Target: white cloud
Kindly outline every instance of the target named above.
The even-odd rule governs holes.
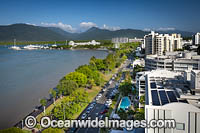
[[[74,28],[70,25],[66,24],[61,23],[63,22],[53,23],[46,23],[42,22],[41,24],[42,26],[51,27],[57,27],[69,32],[76,32],[76,28]]]
[[[26,23],[24,24],[36,26],[36,24],[28,23]]]
[[[105,24],[104,24],[102,28],[103,29],[105,29],[113,31],[120,30],[121,28],[117,26],[115,27],[110,27]]]
[[[165,28],[161,27],[159,28],[155,29],[157,28],[146,28],[142,31],[172,31],[176,29],[171,27],[167,27]]]
[[[152,30],[153,29],[148,28],[144,28],[146,29],[143,29],[143,31],[147,31],[148,32]]]
[[[91,22],[81,22],[80,25],[80,27],[84,29],[88,29],[92,27],[97,27],[97,25],[95,23]]]
[[[169,27],[165,28],[161,28],[163,27],[159,28],[156,30],[161,31],[167,31],[171,30],[172,31],[176,29],[174,28]]]

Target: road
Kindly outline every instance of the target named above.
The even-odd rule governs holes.
[[[95,107],[91,111],[86,118],[87,120],[87,117],[91,117],[91,119],[97,119],[95,118],[100,116],[100,114],[99,113],[105,109],[105,105],[104,104],[108,98],[108,97],[116,86],[116,83],[118,82],[114,81],[111,84],[106,87],[106,91],[103,93],[101,98],[97,101],[96,100],[96,104]],[[79,133],[97,133],[99,132],[99,128],[79,128],[74,132]],[[117,71],[119,72],[123,70],[125,68],[130,65],[131,61],[130,60],[126,60],[124,64],[122,64],[122,67]],[[81,114],[78,118],[79,119],[81,119],[82,114],[86,112],[87,108],[91,105],[89,104]]]

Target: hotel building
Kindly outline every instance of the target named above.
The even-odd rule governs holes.
[[[182,49],[182,39],[180,34],[170,34],[172,35],[166,34],[162,34],[156,33],[153,31],[149,34],[144,36],[145,53],[147,55],[151,54],[156,55],[154,54],[161,55],[162,55],[167,51],[171,52],[175,50],[176,49]]]

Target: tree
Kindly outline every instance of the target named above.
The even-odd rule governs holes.
[[[87,76],[82,73],[76,72],[72,72],[68,74],[65,76],[66,81],[67,80],[70,80],[75,81],[78,85],[80,87],[85,87],[87,82]]]
[[[145,95],[141,96],[140,97],[139,101],[141,104],[145,104]]]
[[[102,59],[96,59],[95,64],[98,70],[101,71],[105,71],[106,67]]]
[[[22,129],[14,127],[11,128],[0,130],[0,133],[24,133]]]
[[[44,130],[43,129],[42,133],[62,133],[65,132],[61,129],[53,128],[48,128]]]
[[[119,86],[119,90],[123,97],[124,96],[128,96],[128,94],[132,92],[132,84],[129,82],[125,82],[123,83]]]
[[[57,87],[61,94],[64,94],[65,96],[69,95],[75,90],[78,88],[78,84],[74,81],[72,80],[68,80],[65,79],[61,80],[57,86]]]
[[[120,116],[120,119],[125,120],[127,120],[128,116],[128,115],[125,110],[121,109],[118,111],[118,115]]]
[[[47,100],[44,98],[40,100],[40,104],[42,105],[44,109],[44,114],[45,112],[45,107],[47,104]]]
[[[108,71],[113,70],[115,68],[116,64],[116,62],[113,54],[108,54],[108,55],[104,61],[105,61],[105,64]]]
[[[51,96],[52,95],[54,102],[55,105],[55,101],[57,94],[57,92],[53,89],[51,87],[50,92]]]

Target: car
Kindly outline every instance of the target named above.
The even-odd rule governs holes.
[[[99,99],[98,95],[96,98],[96,101],[100,100]]]
[[[100,94],[97,95],[98,98],[101,98],[102,96],[101,92]]]
[[[104,114],[108,112],[108,110],[106,108],[104,111],[100,112],[100,114]]]
[[[100,115],[99,118],[100,120],[103,119],[104,115]]]
[[[106,91],[106,88],[103,88],[102,91]]]
[[[106,101],[107,104],[112,104],[112,101]]]
[[[89,114],[92,108],[88,108],[86,111],[87,114]]]
[[[84,112],[81,118],[84,119],[87,117],[87,114],[85,113]]]

